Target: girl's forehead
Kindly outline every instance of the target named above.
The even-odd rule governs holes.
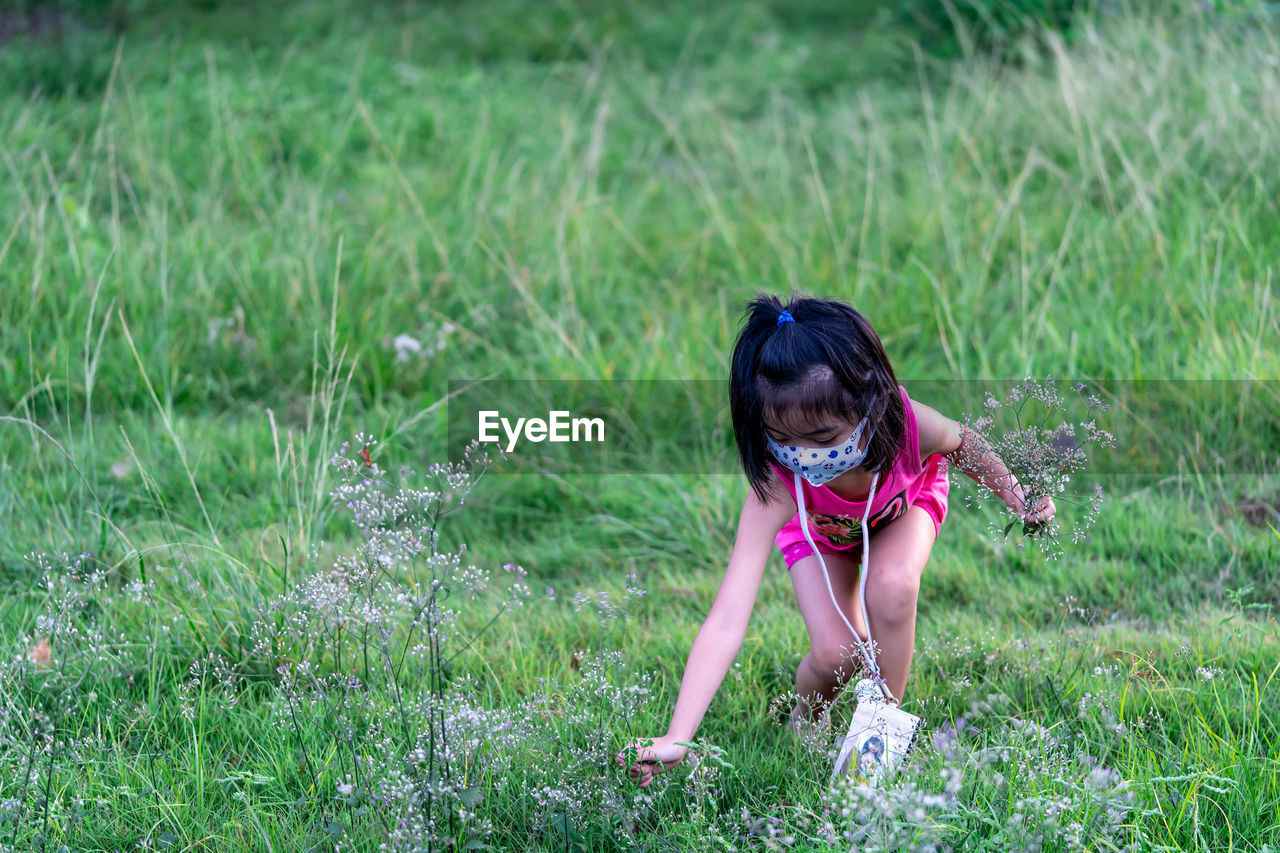
[[[762,416],[765,426],[778,432],[801,434],[823,427],[852,423],[858,397],[839,381],[829,366],[819,365],[797,380],[782,383],[762,382],[759,388]]]
[[[833,412],[818,412],[808,413],[791,409],[766,411],[763,419],[764,425],[775,432],[790,435],[799,435],[825,427],[840,428],[848,427],[852,429],[852,423],[847,416]]]

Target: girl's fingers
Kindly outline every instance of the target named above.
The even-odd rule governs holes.
[[[632,780],[638,782],[640,788],[648,788],[652,783],[654,776],[669,769],[664,761],[652,752],[646,753],[638,747],[633,748],[629,746],[626,750],[615,755],[615,761],[619,766],[626,767],[626,774]]]

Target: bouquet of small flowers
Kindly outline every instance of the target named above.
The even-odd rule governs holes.
[[[1095,394],[1085,395],[1085,383],[1072,384],[1071,388],[1086,406],[1085,417],[1090,419],[1077,422],[1062,419],[1067,409],[1051,374],[1041,383],[1029,378],[1016,385],[1002,401],[987,391],[983,415],[975,419],[968,412],[962,416],[966,439],[951,458],[956,462],[951,471],[963,468],[977,472],[993,489],[966,490],[966,505],[1004,495],[1013,495],[1002,514],[1015,516],[1000,529],[1001,521],[992,520],[990,530],[994,537],[1006,538],[1013,527],[1021,522],[1023,534],[1039,543],[1050,559],[1061,556],[1062,527],[1055,516],[1051,523],[1028,523],[1025,519],[1029,511],[1053,500],[1084,506],[1084,511],[1070,526],[1071,540],[1078,543],[1097,519],[1103,500],[1102,486],[1095,483],[1083,501],[1065,498],[1071,477],[1086,467],[1088,446],[1115,448],[1114,437],[1089,416],[1095,409],[1104,413],[1110,408]]]

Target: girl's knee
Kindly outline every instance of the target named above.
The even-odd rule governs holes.
[[[841,647],[837,644],[825,644],[813,648],[810,653],[812,664],[819,671],[822,676],[833,680],[842,674],[843,678],[847,680],[861,668],[861,656],[851,640],[845,647]]]
[[[898,621],[914,617],[917,605],[920,586],[920,577],[912,572],[897,572],[878,579],[873,590],[868,590],[867,597],[870,607],[874,607],[874,614],[891,621]],[[869,579],[868,586],[872,583]]]

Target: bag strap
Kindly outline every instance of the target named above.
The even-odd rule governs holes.
[[[879,473],[878,469],[874,474],[862,521],[861,566],[859,586],[859,601],[864,622],[867,628],[867,639],[864,644],[836,601],[824,561],[808,529],[801,478],[798,472],[794,474],[796,495],[802,531],[819,562],[830,598],[836,611],[853,635],[874,680],[889,704],[897,705],[898,701],[891,693],[877,665],[872,647],[869,617],[866,608],[865,589],[869,566],[869,550],[870,532],[867,525]]]

